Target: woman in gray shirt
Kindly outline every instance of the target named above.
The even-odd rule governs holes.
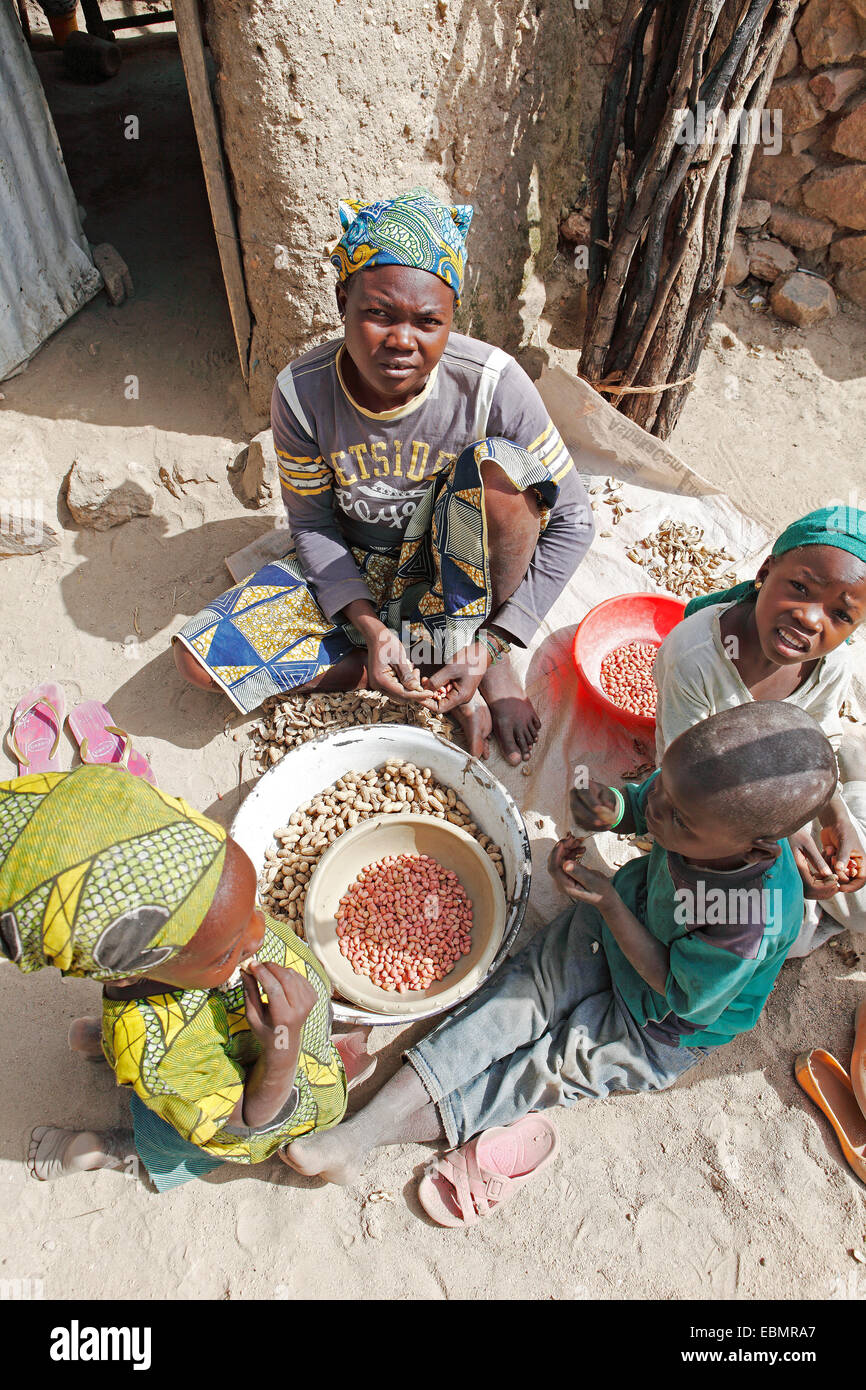
[[[422,189],[385,202],[340,205],[345,230],[332,259],[338,270],[337,300],[346,335],[307,352],[280,372],[272,397],[272,426],[293,549],[211,603],[175,636],[175,658],[181,674],[198,686],[220,689],[245,713],[277,693],[369,688],[457,715],[472,753],[486,757],[492,731],[512,764],[528,758],[540,724],[506,658],[511,643],[526,646],[586,552],[593,536],[591,509],[570,455],[531,381],[515,360],[497,347],[451,332],[465,267],[465,236],[473,209],[444,207]]]

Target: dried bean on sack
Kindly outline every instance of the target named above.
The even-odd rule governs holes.
[[[456,874],[426,854],[391,855],[363,869],[341,900],[336,915],[340,949],[357,974],[363,975],[387,992],[421,990],[446,977],[461,957],[471,951],[472,906]]]
[[[655,644],[634,641],[619,646],[607,654],[601,664],[600,680],[603,691],[615,705],[633,714],[655,718],[657,694],[652,675],[658,649]]]

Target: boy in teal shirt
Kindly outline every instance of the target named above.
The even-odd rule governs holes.
[[[424,1040],[405,1054],[406,1063],[369,1104],[334,1131],[295,1140],[287,1160],[300,1171],[338,1181],[351,1181],[371,1146],[446,1138],[452,1147],[493,1126],[508,1125],[530,1112],[616,1092],[664,1089],[715,1047],[754,1026],[802,922],[804,888],[785,838],[816,815],[834,793],[837,774],[832,748],[814,719],[783,702],[756,702],[726,710],[688,729],[667,748],[660,771],[640,787],[608,788],[596,783],[571,795],[573,817],[582,830],[650,831],[656,842],[650,855],[629,862],[611,878],[582,866],[583,842],[569,835],[555,846],[548,865],[555,880],[574,903]]]
[[[648,858],[632,859],[615,874],[611,884],[625,905],[669,951],[669,971],[662,990],[655,990],[628,959],[606,920],[601,924],[601,939],[614,985],[633,1016],[650,1036],[673,1046],[718,1046],[754,1026],[773,985],[779,969],[799,930],[797,913],[802,911],[802,882],[787,840],[780,845],[768,841],[763,855],[744,865],[725,869],[701,867],[656,840]],[[647,801],[664,798],[660,770],[642,784],[625,784],[626,809],[617,831],[645,835],[651,828],[647,818]],[[573,862],[583,852],[579,842],[569,837],[557,846],[556,859],[564,868],[557,881],[568,890],[567,879],[575,872]],[[584,831],[597,829],[592,792],[572,795],[573,814]],[[670,828],[664,843],[671,845]],[[760,842],[752,852],[761,854]]]

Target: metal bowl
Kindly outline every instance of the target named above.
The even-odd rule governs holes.
[[[495,841],[502,851],[505,880],[505,922],[501,942],[488,968],[463,998],[477,989],[505,958],[521,926],[529,894],[531,878],[530,843],[522,815],[509,792],[481,761],[442,737],[409,725],[366,725],[336,730],[293,749],[265,773],[242,805],[231,828],[231,834],[251,858],[258,872],[264,864],[266,850],[274,844],[273,829],[286,823],[291,814],[348,771],[364,772],[381,766],[389,757],[399,757],[431,770],[437,780],[454,789],[481,830]],[[341,1021],[374,1025],[407,1023],[406,1013],[379,1013],[335,999],[334,1014]],[[429,1000],[430,1007],[411,1014],[412,1020],[433,1017],[448,1010],[454,1003]]]

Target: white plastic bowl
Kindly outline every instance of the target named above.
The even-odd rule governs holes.
[[[251,858],[258,872],[264,866],[265,852],[273,843],[273,830],[286,822],[292,813],[349,770],[363,772],[380,766],[390,757],[399,757],[431,770],[437,780],[453,789],[470,810],[472,819],[502,850],[505,878],[505,924],[501,943],[487,970],[467,993],[474,992],[504,959],[522,924],[531,882],[531,858],[529,841],[522,815],[507,789],[494,777],[485,764],[441,736],[407,725],[366,725],[336,730],[292,750],[264,774],[242,805],[231,828],[232,835]],[[382,1014],[335,1000],[333,1013],[340,1021],[379,1025],[407,1023],[407,1013]],[[414,1020],[436,1016],[451,1007],[453,1002],[436,1002],[408,1016]]]

